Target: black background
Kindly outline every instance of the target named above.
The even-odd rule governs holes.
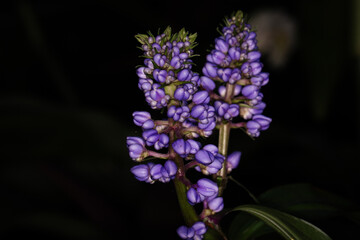
[[[270,128],[253,141],[240,131],[232,131],[229,151],[241,150],[243,154],[239,168],[232,175],[257,195],[275,186],[291,183],[309,183],[355,202],[359,202],[359,125],[359,55],[355,51],[355,22],[355,1],[173,1],[105,1],[10,1],[0,9],[0,87],[1,226],[0,239],[17,239],[21,237],[35,237],[45,239],[177,239],[175,229],[183,223],[172,184],[146,184],[135,181],[129,170],[134,164],[128,156],[125,140],[127,136],[138,136],[141,132],[132,122],[131,113],[138,110],[149,110],[142,93],[137,87],[136,66],[143,64],[134,34],[163,29],[169,25],[176,31],[184,27],[189,31],[198,33],[196,53],[202,55],[193,60],[198,63],[194,70],[200,72],[208,49],[218,35],[216,29],[225,17],[240,9],[249,15],[265,9],[283,10],[296,24],[296,46],[283,68],[274,68],[265,54],[262,59],[265,71],[270,72],[270,81],[263,91],[267,105],[264,114],[271,117],[273,121]],[[356,226],[339,218],[318,223],[334,239],[354,239]],[[229,184],[225,197],[227,206],[252,202],[248,196],[234,184]]]

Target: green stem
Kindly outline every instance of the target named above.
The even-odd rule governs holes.
[[[195,211],[194,207],[189,204],[187,198],[186,193],[186,189],[187,191],[185,184],[181,182],[177,177],[173,181],[174,183],[178,199],[180,208],[185,222],[187,226],[192,226],[195,222],[199,221],[199,217]]]
[[[218,147],[219,153],[226,157],[228,149],[230,133],[231,126],[229,121],[227,121],[221,123],[219,129],[219,138]],[[226,158],[223,163],[222,169],[220,170],[218,174],[219,178],[219,196],[221,196],[222,195],[227,183],[227,175]],[[234,88],[235,88],[233,84],[228,83],[226,86],[225,102],[231,103],[231,100],[233,96]]]

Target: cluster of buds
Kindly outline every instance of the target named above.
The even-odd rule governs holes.
[[[268,82],[268,74],[262,72],[262,65],[259,60],[261,55],[257,50],[255,33],[250,31],[250,26],[244,23],[241,12],[237,12],[231,19],[227,19],[222,36],[216,39],[215,48],[207,57],[207,62],[203,68],[203,76],[192,71],[194,52],[196,34],[190,34],[183,29],[172,35],[170,26],[159,36],[140,34],[135,37],[142,44],[141,48],[144,53],[144,65],[136,69],[139,80],[138,86],[144,93],[146,101],[152,109],[166,110],[166,119],[154,120],[149,112],[143,111],[137,111],[133,113],[133,122],[143,130],[141,137],[127,137],[127,144],[130,157],[136,162],[143,162],[130,169],[137,180],[152,184],[157,181],[165,183],[175,179],[185,185],[187,201],[191,205],[203,203],[203,209],[199,216],[199,221],[190,226],[181,226],[178,230],[179,236],[183,239],[201,239],[206,231],[206,225],[210,225],[212,216],[221,211],[224,205],[219,183],[206,177],[191,181],[186,176],[187,170],[194,169],[207,176],[219,177],[224,178],[239,164],[241,153],[236,151],[227,156],[226,151],[212,144],[202,144],[198,139],[209,137],[216,127],[221,128],[226,124],[232,128],[244,128],[249,135],[253,137],[259,136],[259,131],[268,128],[271,119],[261,115],[265,105],[262,101],[262,95],[259,88]],[[154,157],[158,163],[148,162]],[[238,123],[233,123],[233,119],[240,119]]]

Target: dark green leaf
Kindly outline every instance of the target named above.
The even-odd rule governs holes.
[[[252,215],[263,221],[266,224],[281,235],[284,239],[293,240],[329,240],[331,239],[328,235],[318,228],[310,223],[298,218],[277,210],[262,206],[258,205],[242,205],[233,209],[233,211],[239,211],[247,213]]]

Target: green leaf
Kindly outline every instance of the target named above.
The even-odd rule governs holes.
[[[318,228],[310,223],[306,221],[280,211],[263,206],[257,205],[242,205],[233,209],[232,211],[239,211],[247,213],[261,220],[270,227],[281,235],[284,239],[293,240],[329,240],[331,239],[328,235]]]
[[[325,219],[336,216],[345,216],[357,223],[350,215],[354,210],[359,210],[360,208],[354,203],[346,199],[308,184],[290,184],[277,187],[269,190],[259,196],[259,201],[264,205],[275,208],[306,219]]]

